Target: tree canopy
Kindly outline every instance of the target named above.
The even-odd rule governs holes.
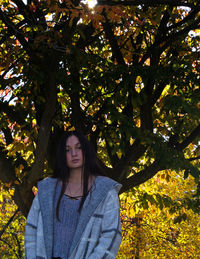
[[[54,166],[56,145],[62,132],[75,128],[87,135],[98,152],[98,157],[106,174],[123,184],[122,192],[146,182],[161,170],[171,169],[176,171],[183,170],[185,179],[190,173],[199,184],[200,134],[200,93],[199,84],[200,76],[199,50],[200,8],[198,2],[193,0],[175,1],[170,0],[156,1],[131,0],[127,1],[99,1],[93,9],[89,8],[86,1],[72,0],[38,0],[32,1],[12,0],[14,1],[2,0],[0,12],[0,131],[0,180],[15,190],[13,199],[25,216],[28,211],[33,197],[32,187],[40,179],[51,174]]]

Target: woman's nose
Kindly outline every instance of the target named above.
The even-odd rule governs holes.
[[[76,149],[72,149],[71,151],[71,155],[74,156],[77,154]]]

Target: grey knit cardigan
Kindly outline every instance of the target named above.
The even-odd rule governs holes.
[[[121,233],[120,212],[118,195],[121,185],[108,177],[98,176],[95,181],[92,190],[86,199],[82,209],[76,231],[70,249],[68,259],[108,259],[115,258],[117,254],[121,241]],[[38,192],[34,199],[28,215],[25,230],[25,259],[52,259],[53,239],[53,207],[55,190],[58,179],[52,178],[46,178],[38,183]]]

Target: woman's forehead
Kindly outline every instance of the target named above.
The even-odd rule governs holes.
[[[68,137],[66,141],[66,146],[70,146],[80,144],[80,142],[78,138],[74,135],[73,135],[69,137]]]

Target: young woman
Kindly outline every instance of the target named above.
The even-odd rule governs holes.
[[[121,236],[120,213],[118,195],[121,185],[108,177],[101,176],[101,171],[97,163],[96,154],[89,142],[83,135],[76,131],[73,131],[65,133],[61,139],[58,150],[56,166],[53,177],[44,179],[38,183],[38,192],[30,209],[25,230],[25,259],[50,259],[54,258],[69,259],[108,259],[115,258],[121,242]]]

